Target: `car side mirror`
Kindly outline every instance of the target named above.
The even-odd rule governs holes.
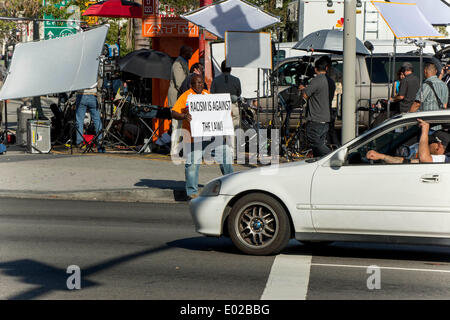
[[[338,150],[331,158],[330,161],[330,167],[341,167],[345,163],[347,152],[347,148],[346,148]]]

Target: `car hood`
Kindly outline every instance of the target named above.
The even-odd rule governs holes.
[[[287,187],[289,188],[294,186],[300,180],[310,180],[319,163],[309,158],[307,161],[300,161],[282,164],[272,165],[238,172],[219,178],[222,184],[220,194],[227,195],[235,195],[247,190],[258,190],[272,192],[275,190],[280,191]]]

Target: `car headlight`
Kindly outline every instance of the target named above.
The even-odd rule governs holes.
[[[219,180],[214,180],[206,185],[202,191],[201,194],[201,196],[206,196],[204,197],[211,196],[215,196],[219,195],[221,187],[221,181]]]

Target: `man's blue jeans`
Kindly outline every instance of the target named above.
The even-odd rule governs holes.
[[[183,150],[186,154],[185,174],[186,182],[186,192],[188,196],[198,193],[198,185],[199,167],[202,162],[204,156],[206,157],[210,156],[204,152],[206,147],[211,144],[211,141],[203,141],[203,142],[190,143],[190,150],[189,148],[189,144],[185,144]],[[223,175],[229,174],[234,172],[232,165],[233,162],[231,150],[229,146],[225,144],[220,145],[215,147],[210,155],[220,164],[220,169]]]
[[[76,102],[76,123],[77,127],[76,140],[76,144],[79,144],[83,142],[82,134],[83,132],[84,120],[86,111],[90,112],[94,125],[96,134],[102,130],[102,123],[100,118],[100,114],[97,108],[97,97],[94,95],[77,95]],[[101,138],[101,134],[97,139],[100,140]]]

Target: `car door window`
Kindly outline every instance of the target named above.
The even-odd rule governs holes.
[[[275,65],[279,62],[286,58],[286,50],[285,50],[279,49],[281,50],[276,50],[274,55],[273,58],[273,65]]]
[[[418,148],[418,144],[420,137],[421,129],[418,127],[417,122],[408,122],[390,128],[380,132],[376,132],[364,140],[349,148],[346,164],[348,165],[369,164],[384,164],[382,161],[374,162],[369,161],[366,157],[367,152],[372,150],[392,156],[413,159],[417,158]],[[441,130],[449,125],[447,123],[439,122],[430,123],[430,133],[439,130]]]
[[[328,75],[336,82],[342,82],[343,74],[343,61],[335,60],[333,61],[332,62],[332,66],[330,70]]]

